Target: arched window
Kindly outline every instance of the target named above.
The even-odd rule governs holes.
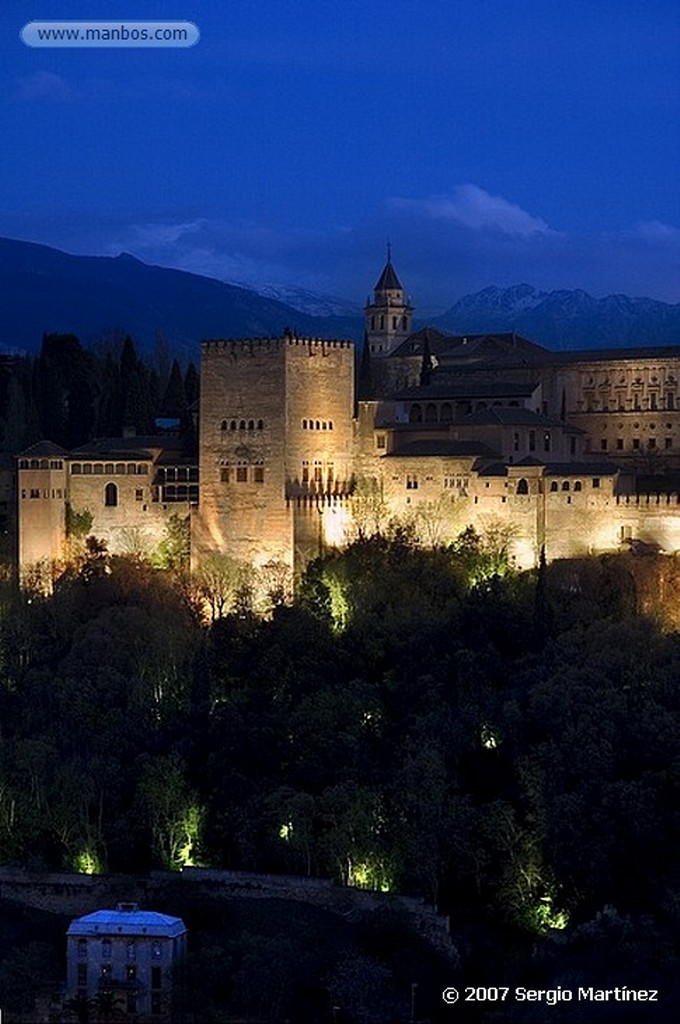
[[[333,421],[329,421],[328,424],[328,428],[329,430],[333,430]]]
[[[262,430],[264,428],[264,424],[262,419],[257,420],[257,428],[258,430]]]
[[[255,425],[253,420],[249,420],[248,423],[248,430],[253,430],[255,429]]]
[[[562,491],[569,491],[570,489],[570,484],[568,480],[564,480],[562,484]]]
[[[227,428],[227,421],[225,420],[224,419],[221,423],[221,430],[225,431]]]
[[[552,481],[550,485],[550,491],[553,492],[557,492],[558,490],[558,485],[557,481]]]
[[[422,422],[422,409],[419,403],[415,403],[410,406],[409,421],[411,423],[418,423]]]
[[[118,489],[116,484],[112,482],[109,482],[104,489],[104,503],[106,507],[116,507],[118,504]]]
[[[437,422],[437,411],[435,403],[428,403],[425,410],[425,422]]]
[[[315,428],[316,430],[320,430],[321,429],[320,422],[321,421],[315,421]]]
[[[450,403],[443,403],[441,407],[440,417],[442,422],[447,423],[452,422],[452,408]]]
[[[237,429],[237,424],[236,420],[232,419],[230,422],[230,430],[232,430],[232,431]]]
[[[307,429],[307,421],[308,420],[304,419],[302,421],[302,427],[303,429]]]
[[[581,481],[575,481],[574,486],[574,491],[581,491],[582,489],[582,485]]]
[[[241,420],[239,423],[239,430],[245,430],[246,428],[246,424],[245,420]]]
[[[520,495],[526,495],[529,493],[528,482],[525,478],[522,478],[518,481],[516,494]]]

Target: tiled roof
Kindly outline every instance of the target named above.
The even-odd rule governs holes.
[[[583,461],[579,462],[547,463],[545,469],[546,475],[553,476],[612,476],[620,473],[620,467],[610,462],[592,462]]]
[[[436,383],[431,385],[417,386],[402,390],[389,396],[394,400],[401,401],[410,400],[423,402],[429,400],[472,398],[476,399],[504,397],[530,397],[539,385],[532,383],[509,381],[500,382],[496,380],[488,381],[471,380],[467,382],[459,380],[449,383]]]
[[[499,454],[480,441],[468,440],[455,440],[440,438],[424,439],[411,442],[398,449],[387,454],[384,458],[431,456],[474,457],[495,457]]]
[[[182,919],[155,912],[140,910],[100,910],[73,920],[68,928],[67,935],[141,935],[174,937],[183,934],[186,930]]]
[[[389,258],[375,287],[375,292],[386,290],[403,290],[390,259]]]
[[[540,427],[560,427],[569,432],[584,433],[580,428],[573,428],[563,421],[556,418],[542,415],[521,407],[512,407],[492,406],[468,414],[459,421],[460,425],[486,425],[495,423],[509,425],[524,425]]]
[[[19,454],[21,458],[36,458],[62,457],[67,454],[66,450],[53,442],[48,440],[43,440],[34,444]]]

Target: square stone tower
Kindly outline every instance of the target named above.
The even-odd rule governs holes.
[[[204,342],[202,347],[199,452],[202,502],[194,526],[192,550],[195,564],[209,553],[223,552],[245,562],[262,564],[274,559],[292,565],[310,547],[315,530],[309,528],[310,508],[332,508],[351,488],[354,397],[354,348],[352,342],[302,338],[290,333],[279,338]]]

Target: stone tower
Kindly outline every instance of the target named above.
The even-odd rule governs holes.
[[[195,564],[212,552],[224,552],[239,560],[260,565],[276,559],[292,566],[324,543],[321,535],[338,517],[326,516],[348,495],[351,487],[354,395],[354,350],[352,342],[302,338],[290,333],[276,339],[204,341],[202,349],[199,457],[202,501],[194,525],[192,556]]]
[[[374,289],[373,301],[368,300],[365,309],[365,329],[371,357],[383,357],[389,355],[411,334],[413,308],[405,298],[403,289],[391,261],[391,253],[388,245],[388,256],[386,264]]]

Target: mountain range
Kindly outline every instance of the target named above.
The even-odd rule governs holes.
[[[43,245],[0,238],[0,351],[34,352],[39,348],[44,331],[76,333],[85,344],[129,332],[143,349],[150,349],[159,335],[165,338],[172,352],[183,358],[197,358],[199,341],[208,338],[274,336],[287,326],[305,335],[361,339],[364,330],[361,308],[345,300],[287,286],[264,285],[258,290],[174,269],[149,265],[126,253],[115,257],[74,256]],[[461,334],[512,331],[556,349],[680,344],[680,304],[672,305],[655,300],[617,295],[597,299],[580,290],[541,291],[526,283],[508,288],[489,287],[460,299],[430,323],[439,329]]]

